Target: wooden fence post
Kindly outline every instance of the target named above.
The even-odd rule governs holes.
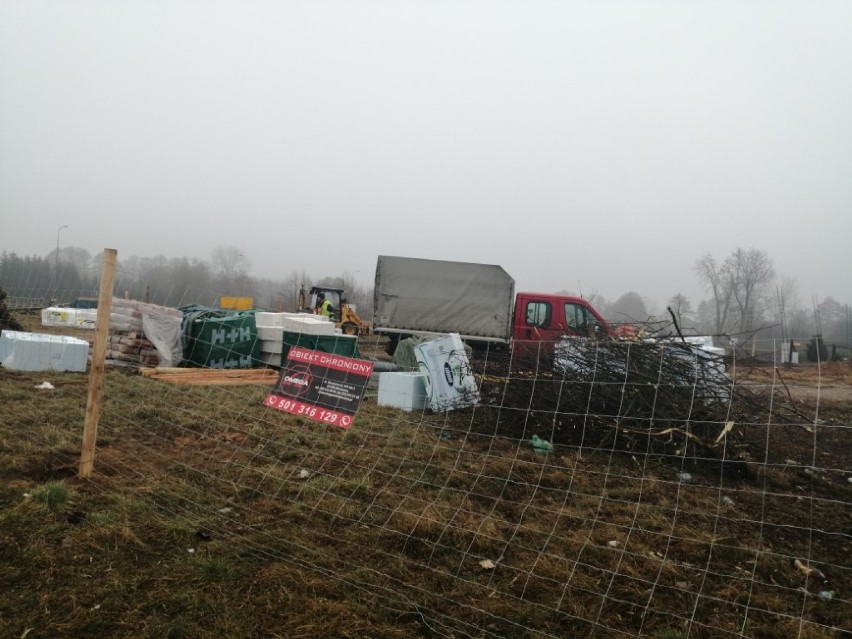
[[[98,301],[95,336],[88,382],[88,391],[82,447],[79,465],[79,477],[88,478],[92,474],[94,461],[104,375],[106,350],[109,337],[108,333],[110,320],[117,252],[115,249],[104,249]]]

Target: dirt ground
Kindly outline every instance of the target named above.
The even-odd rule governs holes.
[[[280,637],[396,637],[721,639],[725,637],[846,639],[852,624],[852,371],[848,364],[739,370],[741,382],[764,393],[772,408],[732,427],[726,447],[650,452],[647,439],[635,439],[633,449],[568,437],[549,455],[536,454],[528,439],[554,423],[554,414],[537,415],[535,403],[516,409],[506,401],[448,414],[405,413],[364,401],[355,427],[346,433],[263,408],[264,388],[180,388],[120,370],[107,370],[95,478],[75,478],[86,393],[85,374],[51,376],[56,389],[48,394],[33,390],[45,376],[0,370],[0,623],[0,636],[161,638]],[[382,341],[367,335],[358,344],[363,356],[387,362]],[[92,331],[39,327],[34,330],[92,339]],[[505,380],[489,380],[500,401]],[[500,430],[509,422],[522,430]]]

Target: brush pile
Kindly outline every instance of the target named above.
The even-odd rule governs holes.
[[[519,353],[519,348],[501,358],[491,353],[485,364],[480,357],[482,403],[474,418],[473,428],[479,432],[528,440],[534,434],[558,444],[631,451],[678,453],[688,447],[710,450],[715,448],[731,430],[733,423],[752,422],[767,406],[767,396],[759,387],[735,384],[732,376],[727,373],[723,357],[690,344],[672,341],[627,341],[565,340],[553,346]]]

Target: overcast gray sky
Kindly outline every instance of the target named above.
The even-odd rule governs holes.
[[[302,268],[315,279],[347,273],[370,285],[379,253],[499,264],[515,277],[518,289],[596,292],[611,300],[633,290],[662,304],[676,292],[703,298],[691,266],[706,252],[723,259],[737,246],[766,250],[780,273],[797,279],[803,299],[828,295],[849,302],[852,283],[852,1],[795,1],[415,1],[74,1],[3,0],[0,4],[0,249],[42,256],[55,248],[58,227],[66,224],[61,243],[98,253],[109,246],[119,255],[209,257],[215,245],[234,245],[251,258],[253,275],[284,278]]]

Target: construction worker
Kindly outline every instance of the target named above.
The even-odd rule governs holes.
[[[24,327],[12,316],[7,307],[6,301],[7,293],[3,288],[0,288],[0,333],[4,330],[23,331]]]
[[[331,319],[332,317],[333,309],[330,301],[325,298],[324,294],[320,294],[318,297],[319,309],[319,314],[326,318]]]

